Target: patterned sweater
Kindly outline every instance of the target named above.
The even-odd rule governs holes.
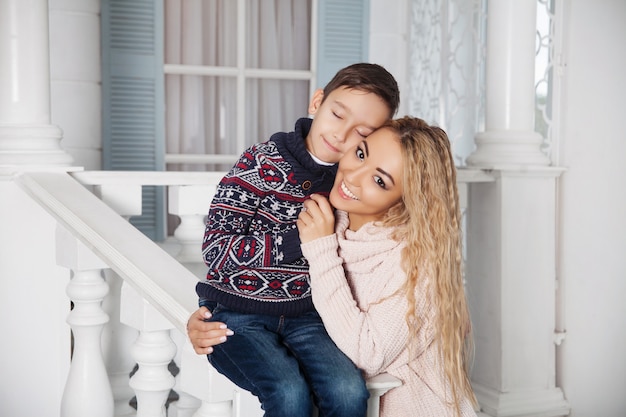
[[[231,309],[245,313],[296,316],[313,309],[308,271],[308,264],[302,255],[296,221],[304,200],[312,193],[327,195],[332,187],[337,165],[327,166],[317,164],[306,149],[305,140],[313,120],[301,117],[296,123],[294,131],[289,133],[280,132],[272,135],[269,141],[254,145],[245,151],[231,170],[220,182],[209,210],[202,250],[204,260],[208,267],[207,279],[197,283],[196,290],[199,297],[222,304]]]
[[[390,238],[393,229],[380,227],[368,223],[355,232],[348,230],[348,219],[346,213],[337,210],[336,234],[302,244],[302,251],[311,264],[310,271],[313,300],[328,332],[339,348],[369,377],[386,372],[400,379],[404,385],[391,390],[381,398],[381,417],[454,417],[454,409],[445,404],[452,397],[442,377],[444,371],[437,365],[438,357],[432,324],[435,311],[427,292],[427,277],[416,290],[417,309],[424,321],[411,350],[407,347],[408,333],[405,317],[408,306],[405,295],[398,293],[406,278],[401,266],[403,244]],[[470,401],[465,399],[461,405],[462,417],[476,417]]]

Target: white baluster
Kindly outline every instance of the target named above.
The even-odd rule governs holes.
[[[232,402],[230,401],[211,403],[203,401],[201,406],[192,417],[233,417],[233,411]]]
[[[179,217],[180,223],[173,233],[180,248],[175,255],[176,259],[197,275],[201,277],[205,272],[205,267],[202,260],[201,247],[204,228],[204,218],[208,210],[211,199],[215,191],[216,186],[194,185],[185,186],[181,185],[169,185],[168,190],[168,212]],[[201,406],[201,401],[180,388],[180,373],[176,377],[175,390],[179,397],[177,401],[171,404],[168,411],[171,417],[191,417]],[[173,331],[172,338],[177,342],[178,352],[175,361],[180,367],[181,361],[181,347],[185,344],[186,335],[182,335],[177,331]]]
[[[109,286],[109,294],[103,302],[103,310],[109,315],[110,320],[105,326],[103,331],[102,342],[103,355],[113,392],[116,417],[134,416],[136,411],[129,403],[135,393],[129,384],[130,374],[135,365],[135,361],[130,354],[131,347],[138,336],[138,331],[120,322],[120,296],[123,279],[111,270],[105,270],[105,279]]]
[[[197,355],[186,337],[185,342],[181,348],[179,392],[185,392],[194,397],[202,400],[202,404],[192,417],[259,417],[263,415],[258,400],[247,391],[243,392],[234,384],[224,376],[218,373],[209,363],[205,355]]]
[[[103,308],[111,319],[104,327],[102,341],[104,358],[114,396],[116,417],[133,416],[136,412],[129,402],[135,394],[129,384],[129,376],[136,363],[129,352],[138,335],[136,330],[120,322],[120,299],[123,280],[113,270],[108,270],[104,272],[106,281],[109,285],[109,296],[103,301]],[[142,187],[138,185],[116,184],[105,184],[96,186],[94,192],[104,202],[127,220],[133,215],[140,215],[142,207]]]
[[[57,247],[64,249],[57,252],[57,264],[73,269],[74,275],[67,287],[67,293],[75,306],[68,316],[67,321],[71,326],[74,337],[74,345],[72,361],[61,404],[61,417],[113,417],[113,397],[101,351],[101,335],[104,324],[108,322],[109,316],[101,309],[101,303],[108,291],[108,286],[104,281],[101,274],[101,268],[106,266],[101,260],[60,226],[57,231]]]
[[[159,331],[140,331],[139,336],[131,351],[132,355],[139,365],[137,372],[130,378],[130,385],[135,391],[137,399],[137,417],[166,417],[165,405],[171,389],[174,385],[174,378],[170,372],[168,366],[175,354],[176,348],[169,336],[169,330],[161,330]]]
[[[122,322],[140,331],[139,337],[131,349],[131,355],[138,364],[138,371],[130,378],[130,386],[134,389],[137,399],[137,417],[166,417],[165,405],[171,389],[174,387],[175,380],[168,368],[169,364],[176,354],[176,346],[170,337],[170,331],[174,326],[168,321],[130,286],[125,283],[122,285],[120,318]]]
[[[174,389],[180,397],[177,401],[171,403],[168,410],[168,417],[192,417],[197,410],[201,407],[201,401],[198,399],[188,394],[183,391],[177,389],[176,385]]]
[[[181,250],[176,257],[181,263],[202,263],[201,247],[204,229],[204,218],[208,212],[209,206],[216,189],[215,185],[190,185],[188,186],[170,186],[168,189],[168,212],[178,216],[181,222],[174,232],[174,235],[178,240],[181,246]]]
[[[168,410],[168,417],[192,417],[193,413],[200,408],[201,404],[200,400],[181,389],[181,372],[179,372],[175,377],[175,384],[174,391],[178,394],[179,398],[178,400],[170,404]],[[186,335],[183,335],[179,330],[172,330],[171,333],[172,340],[176,343],[177,349],[177,353],[175,358],[175,362],[180,368],[181,362],[181,353],[186,342]]]

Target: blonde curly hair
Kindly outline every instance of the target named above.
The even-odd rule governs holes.
[[[382,128],[390,129],[397,135],[403,151],[404,172],[403,177],[404,191],[402,201],[390,209],[383,220],[383,225],[395,228],[394,239],[406,242],[403,254],[403,268],[408,278],[402,290],[406,293],[409,306],[406,317],[413,340],[424,322],[424,318],[419,316],[416,308],[415,289],[427,277],[428,292],[434,298],[427,303],[434,309],[434,341],[439,349],[447,384],[452,395],[452,404],[460,416],[460,399],[467,397],[476,405],[468,374],[468,366],[471,344],[471,324],[463,285],[461,243],[460,212],[456,179],[456,171],[447,134],[440,127],[432,126],[418,118],[406,116],[386,123]]]

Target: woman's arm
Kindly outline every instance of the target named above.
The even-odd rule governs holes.
[[[388,365],[396,360],[400,354],[406,353],[408,342],[408,328],[405,317],[408,307],[406,296],[400,290],[405,280],[405,275],[401,267],[401,249],[389,253],[389,257],[371,273],[370,280],[384,280],[385,284],[378,300],[360,308],[346,277],[343,265],[344,261],[338,254],[339,247],[337,237],[334,233],[334,216],[332,208],[325,198],[315,195],[311,201],[305,202],[306,211],[300,214],[298,223],[302,244],[302,250],[310,265],[311,286],[314,305],[321,316],[328,332],[339,348],[370,376],[387,370]],[[412,357],[420,355],[430,342],[423,336],[429,334],[424,327],[421,332],[422,340],[412,346],[410,353]],[[353,282],[352,286],[362,285],[369,286],[372,282],[366,281]],[[419,303],[423,308],[425,303]]]
[[[204,320],[211,318],[211,312],[205,307],[201,307],[190,316],[187,325],[187,331],[189,339],[194,349],[197,354],[209,354],[213,352],[212,346],[223,343],[227,340],[227,336],[234,335],[233,331],[227,328],[226,324],[219,322],[209,322]]]
[[[329,334],[338,346],[355,364],[369,375],[374,375],[387,370],[390,363],[394,362],[407,348],[408,330],[405,319],[407,308],[405,296],[395,293],[390,286],[378,301],[370,304],[363,309],[359,308],[346,278],[342,259],[337,253],[337,241],[335,236],[329,236],[302,245],[304,255],[310,262],[311,287],[314,305],[319,313]],[[393,279],[392,275],[401,272],[381,266],[378,272],[380,279]]]
[[[318,195],[314,195],[304,203],[305,210],[299,214],[298,225],[303,253],[309,262],[313,301],[329,334],[338,346],[355,364],[369,375],[379,374],[406,348],[407,330],[404,318],[406,311],[406,304],[400,296],[391,294],[385,299],[363,311],[359,308],[346,278],[342,259],[338,254],[338,241],[334,231],[335,219],[333,210],[326,198]]]

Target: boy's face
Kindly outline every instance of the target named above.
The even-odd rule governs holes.
[[[389,109],[384,101],[377,95],[359,90],[342,87],[332,91],[323,101],[323,90],[317,90],[313,96],[309,106],[309,113],[314,116],[311,129],[306,139],[306,148],[315,156],[326,163],[337,163],[347,150],[355,146],[389,119]]]

